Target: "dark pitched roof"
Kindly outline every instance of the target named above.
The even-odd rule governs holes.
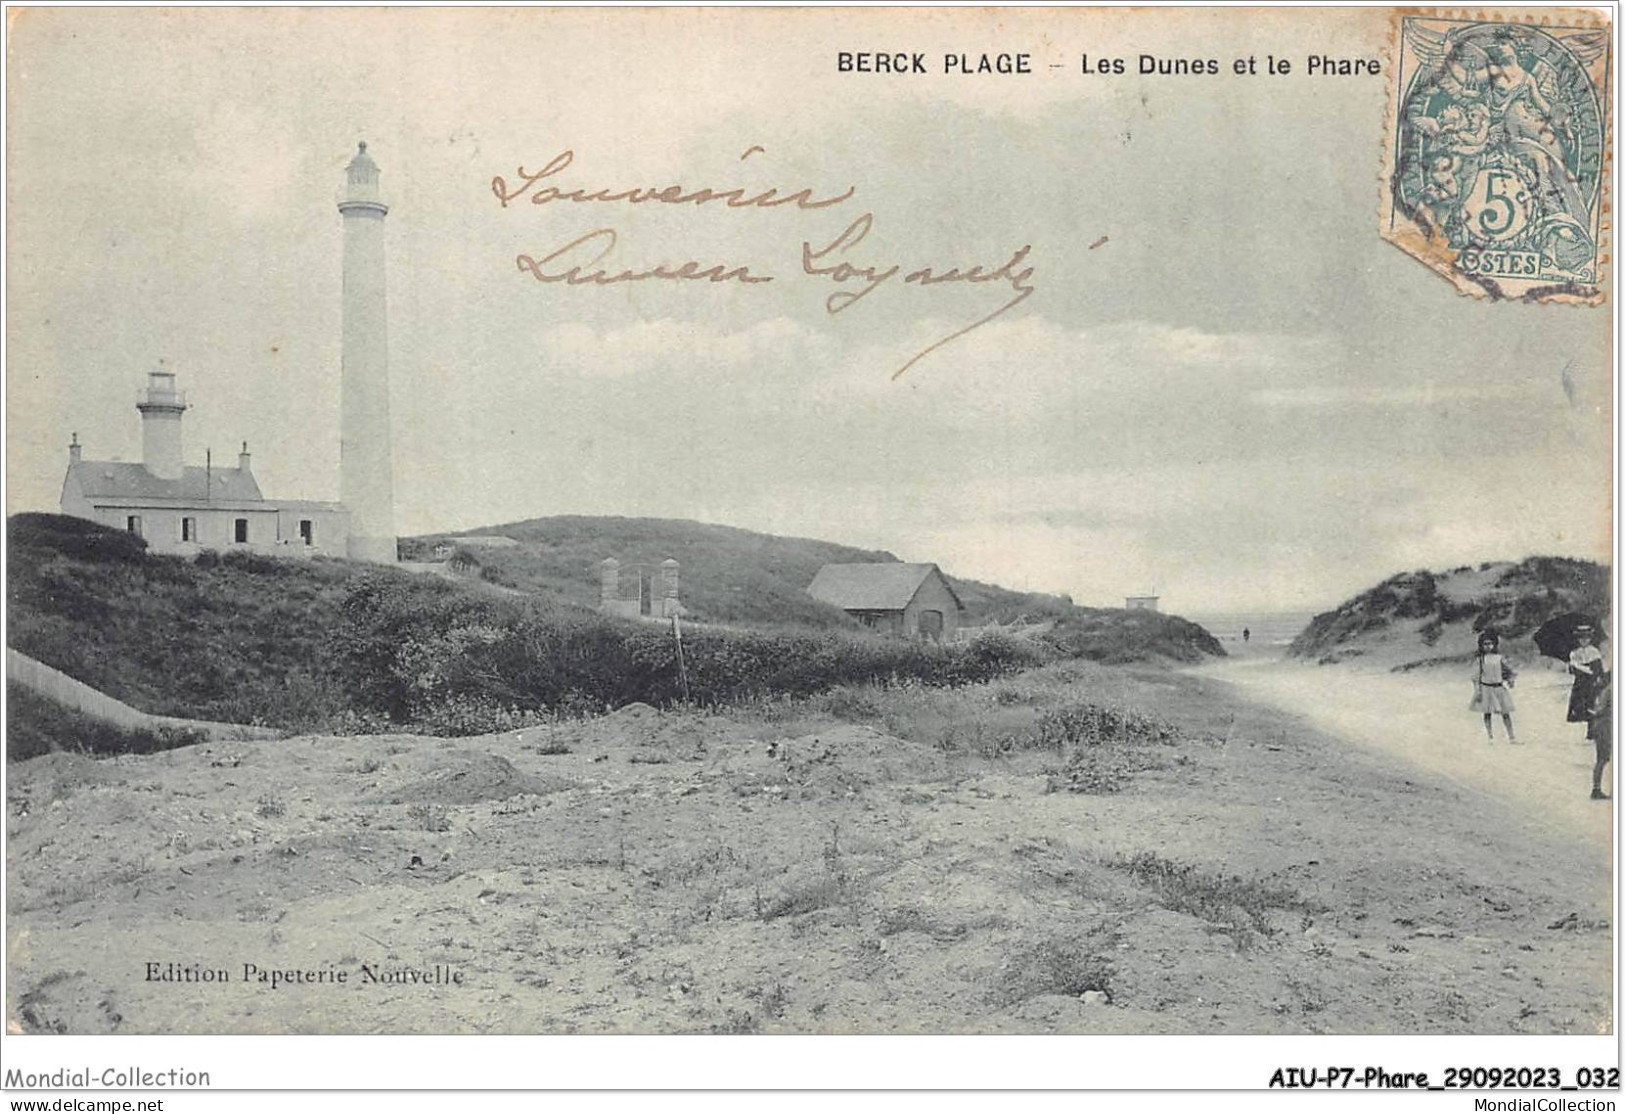
[[[264,498],[251,472],[245,469],[185,467],[179,480],[165,480],[154,475],[140,463],[89,461],[82,461],[69,467],[69,480],[77,483],[84,497],[92,502],[101,498],[175,500],[198,504],[260,502]]]
[[[961,610],[964,606],[951,586],[934,563],[881,562],[833,564],[823,565],[806,591],[815,598],[846,610],[902,610],[908,605],[927,578],[934,574],[940,577]]]

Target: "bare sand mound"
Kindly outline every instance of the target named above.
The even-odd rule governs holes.
[[[369,803],[399,804],[470,805],[486,801],[504,800],[523,794],[545,794],[557,790],[557,785],[522,773],[507,759],[486,752],[456,752],[446,756],[443,768],[386,794],[373,797]]]
[[[123,776],[113,759],[94,759],[87,755],[56,752],[22,763],[13,764],[8,779],[8,793],[13,811],[25,814],[32,808],[42,806],[66,796],[78,787],[105,784],[122,780]]]
[[[947,758],[939,749],[902,740],[866,726],[851,725],[793,738],[768,741],[741,748],[731,748],[718,763],[723,777],[740,793],[798,790],[801,796],[857,794],[873,786],[896,781],[940,780],[947,775]]]

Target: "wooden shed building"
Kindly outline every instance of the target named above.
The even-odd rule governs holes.
[[[869,563],[824,564],[806,591],[814,598],[840,608],[871,628],[905,637],[935,640],[952,640],[959,626],[964,606],[946,578],[934,563],[881,562]]]

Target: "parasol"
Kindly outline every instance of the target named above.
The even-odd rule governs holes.
[[[1595,643],[1600,644],[1604,639],[1604,629],[1601,623],[1592,616],[1578,612],[1570,612],[1556,616],[1540,626],[1533,634],[1533,640],[1543,655],[1566,661],[1571,653],[1579,644],[1574,633],[1579,626],[1591,626]]]

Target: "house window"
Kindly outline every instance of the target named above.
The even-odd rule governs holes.
[[[129,515],[127,518],[127,531],[138,536],[143,536],[142,518],[138,515]]]
[[[299,531],[302,541],[305,546],[313,546],[314,542],[313,537],[313,524],[312,520],[306,519],[301,519],[299,523]]]
[[[235,543],[247,543],[249,539],[248,532],[248,520],[245,518],[235,518],[234,537]]]
[[[183,517],[181,521],[181,542],[197,542],[197,530],[196,519],[193,517]]]

